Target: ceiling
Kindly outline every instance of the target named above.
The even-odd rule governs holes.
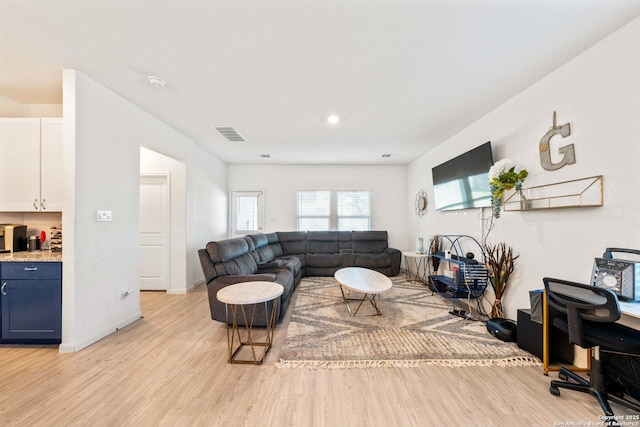
[[[62,103],[61,68],[77,69],[186,135],[205,150],[230,164],[406,164],[433,148],[625,24],[640,15],[640,3],[636,0],[233,0],[138,0],[129,2],[56,0],[52,1],[0,0],[0,95],[28,104]],[[213,130],[211,126],[233,126],[245,141],[232,143]],[[153,74],[167,82],[163,88],[152,87],[146,78]],[[337,114],[341,121],[332,125],[326,121],[329,114]]]

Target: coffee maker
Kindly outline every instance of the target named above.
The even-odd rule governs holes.
[[[19,224],[0,224],[0,252],[18,252],[27,250],[27,226]]]

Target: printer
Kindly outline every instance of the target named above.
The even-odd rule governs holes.
[[[19,224],[0,224],[0,252],[18,252],[27,250],[27,226]]]
[[[608,289],[612,291],[623,301],[640,301],[640,262],[612,256],[614,252],[630,254],[640,256],[640,250],[617,248],[606,248],[602,258],[595,258],[591,278],[591,284],[600,287]]]

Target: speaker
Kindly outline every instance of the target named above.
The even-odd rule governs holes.
[[[489,333],[503,341],[508,342],[515,342],[517,339],[517,328],[516,324],[512,321],[507,319],[499,318],[494,318],[488,320],[486,324],[487,329]]]

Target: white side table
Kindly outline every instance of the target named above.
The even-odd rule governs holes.
[[[420,282],[424,284],[427,284],[426,272],[428,253],[406,252],[402,252],[405,259],[405,265],[407,273],[407,278],[409,282],[415,283]],[[415,274],[412,281],[411,276],[411,272],[409,260],[413,260],[413,265],[415,268]]]
[[[259,281],[243,282],[225,287],[217,292],[217,299],[225,304],[227,323],[228,353],[228,363],[261,364],[273,341],[273,332],[276,320],[278,297],[282,295],[284,290],[283,286],[275,282]],[[260,303],[264,303],[266,326],[266,337],[264,341],[254,341],[252,334],[256,308]],[[237,319],[238,306],[244,322],[245,340],[243,341]],[[237,357],[240,350],[249,347],[252,359],[241,359]],[[253,304],[253,309],[248,318],[245,307]],[[255,347],[263,347],[263,352],[259,358]],[[268,312],[268,305],[269,301],[273,301],[271,313]],[[237,337],[237,346],[235,342]]]

